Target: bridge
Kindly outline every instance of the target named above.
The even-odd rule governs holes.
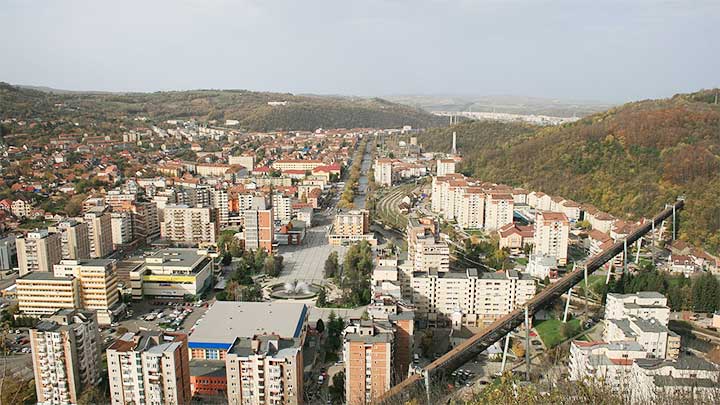
[[[649,232],[653,231],[667,219],[672,217],[673,225],[673,238],[675,234],[675,223],[676,211],[684,209],[684,199],[678,199],[673,205],[666,205],[665,209],[651,220],[644,223],[624,239],[615,243],[610,247],[590,258],[584,266],[577,266],[576,270],[572,271],[550,286],[546,288],[526,303],[525,307],[516,309],[508,314],[497,320],[483,330],[457,346],[424,368],[422,374],[414,374],[392,388],[379,399],[379,403],[393,403],[402,401],[425,392],[424,384],[431,384],[457,369],[472,359],[522,324],[525,320],[526,313],[530,317],[547,306],[600,267],[622,252],[627,252],[627,248]]]

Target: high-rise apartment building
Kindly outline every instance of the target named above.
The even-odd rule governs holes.
[[[254,200],[252,209],[242,211],[244,226],[245,248],[249,250],[265,249],[269,254],[273,252],[274,238],[274,216],[273,209],[266,206],[264,198],[257,196]]]
[[[90,243],[90,254],[92,258],[101,258],[106,256],[113,252],[112,228],[110,212],[104,207],[90,207],[84,215],[84,221],[88,226],[88,236]]]
[[[24,236],[21,236],[16,239],[16,245],[20,276],[25,275],[31,272],[51,272],[53,265],[58,263],[61,259],[62,255],[61,239],[59,234],[54,233],[50,233],[46,230],[36,230]]]
[[[116,259],[83,259],[81,260],[63,260],[54,266],[54,276],[63,278],[74,277],[79,281],[80,305],[84,310],[92,310],[97,311],[97,319],[100,324],[108,325],[113,321],[113,312],[120,303],[116,270]]]
[[[229,213],[228,194],[227,190],[223,189],[212,189],[210,194],[211,200],[211,205],[214,209],[217,216],[216,221],[220,229],[228,226],[229,222]]]
[[[329,235],[329,242],[333,245],[337,245],[365,240],[373,244],[375,243],[374,235],[369,230],[369,211],[364,210],[351,210],[338,212],[335,217],[332,229]]]
[[[140,241],[140,243],[148,243],[160,237],[160,225],[157,206],[155,202],[137,200],[132,206],[132,225],[134,238]]]
[[[132,213],[128,211],[111,212],[111,230],[113,247],[116,249],[123,245],[130,243],[134,240],[132,224]]]
[[[479,187],[466,187],[462,193],[458,193],[459,200],[457,206],[457,214],[456,219],[459,225],[465,229],[482,229],[485,225],[484,221],[485,209],[485,192]]]
[[[0,270],[9,270],[14,268],[18,266],[17,253],[16,238],[14,235],[10,235],[0,239]]]
[[[432,269],[439,272],[445,272],[449,271],[450,259],[450,252],[449,245],[445,242],[436,240],[433,234],[426,234],[421,237],[417,237],[415,244],[415,249],[413,257],[413,265],[415,271],[423,272],[427,272]]]
[[[433,218],[429,217],[417,218],[412,216],[408,219],[408,223],[406,229],[406,236],[408,247],[408,261],[413,264],[414,260],[414,257],[416,249],[416,243],[419,238],[425,238],[431,236],[434,238],[437,234],[439,229],[437,224]]]
[[[245,337],[238,337],[226,353],[225,364],[227,379],[227,398],[229,404],[234,405],[256,404],[261,405],[298,405],[303,403],[303,367],[302,344],[299,338],[292,339],[284,338],[274,334],[267,335],[257,335],[251,338]]]
[[[486,195],[485,208],[485,221],[484,228],[490,232],[496,231],[506,225],[513,222],[514,208],[514,199],[511,194],[495,193],[490,193]]]
[[[454,174],[456,167],[456,161],[453,159],[438,159],[436,162],[436,175],[440,177],[442,176],[446,176],[449,174]]]
[[[189,361],[187,338],[186,334],[165,333],[157,331],[142,331],[137,333],[127,333],[113,343],[107,350],[107,362],[111,401],[112,405],[124,405],[130,403],[139,405],[148,404],[191,404]]]
[[[32,355],[34,379],[38,404],[56,405],[75,404],[83,390],[98,384],[101,378],[101,345],[98,326],[93,312],[64,309],[50,315],[43,316],[35,327],[30,329],[29,336]]]
[[[274,220],[280,221],[284,224],[288,223],[292,218],[292,200],[290,196],[280,192],[273,192],[272,197],[272,206],[273,210]]]
[[[563,213],[555,212],[539,211],[536,215],[534,234],[534,253],[537,255],[554,257],[559,265],[565,265],[567,262],[568,251],[569,231],[570,227],[568,217]]]
[[[62,250],[62,258],[71,260],[84,259],[90,258],[90,243],[87,223],[77,221],[73,219],[68,219],[57,224],[53,227],[49,228],[50,231],[60,234]]]
[[[192,208],[186,205],[167,205],[164,210],[164,221],[161,227],[161,237],[169,241],[188,244],[194,244],[215,243],[217,232],[217,224],[215,220],[215,216],[212,209],[204,207]]]
[[[374,180],[378,185],[383,186],[392,186],[392,167],[393,159],[377,159],[373,167],[374,175]]]
[[[385,322],[377,322],[362,320],[348,326],[344,332],[343,357],[345,364],[345,392],[348,405],[361,405],[372,404],[382,395],[390,389],[393,384],[393,361],[395,342],[395,335],[393,326]]]

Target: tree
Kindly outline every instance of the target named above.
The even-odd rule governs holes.
[[[576,322],[571,322],[570,321],[562,323],[560,332],[564,339],[569,339],[573,337],[580,332],[580,327],[578,323]]]
[[[106,403],[110,402],[108,397],[104,391],[100,387],[96,386],[90,386],[83,391],[78,398],[78,405],[90,405]]]
[[[525,354],[525,345],[523,341],[519,339],[514,339],[511,350],[515,355],[516,357],[520,358],[524,356]]]
[[[330,278],[334,277],[337,273],[338,267],[338,253],[334,251],[329,254],[326,260],[324,265],[325,277]]]
[[[323,318],[319,318],[316,323],[316,331],[321,334],[324,332],[325,328],[324,321],[321,319]]]
[[[421,351],[424,357],[428,358],[432,354],[434,343],[433,345],[434,333],[432,329],[427,329],[421,338],[420,345]]]
[[[322,287],[319,291],[317,295],[316,303],[317,307],[322,308],[326,306],[327,302],[326,291],[324,287]]]
[[[341,371],[332,376],[332,384],[329,388],[329,395],[330,393],[332,403],[337,404],[345,403],[345,371]]]

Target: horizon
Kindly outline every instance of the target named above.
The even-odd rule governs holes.
[[[716,73],[720,68],[720,55],[715,38],[720,37],[720,26],[713,23],[720,14],[720,2],[705,0],[688,4],[679,0],[593,3],[564,0],[538,2],[526,0],[472,2],[467,0],[371,1],[360,6],[323,1],[300,5],[287,1],[272,2],[215,0],[156,1],[148,4],[132,0],[121,4],[102,4],[85,0],[25,2],[18,0],[5,0],[0,12],[6,41],[0,44],[0,80],[25,85],[84,92],[150,92],[201,89],[241,89],[298,94],[386,97],[412,95],[490,96],[503,94],[558,100],[588,100],[611,103],[666,97],[720,86]]]

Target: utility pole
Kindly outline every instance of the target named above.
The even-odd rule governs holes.
[[[530,327],[529,322],[529,309],[527,305],[525,307],[525,340],[526,346],[525,350],[526,372],[526,379],[529,383],[530,379],[530,350],[529,331]]]

